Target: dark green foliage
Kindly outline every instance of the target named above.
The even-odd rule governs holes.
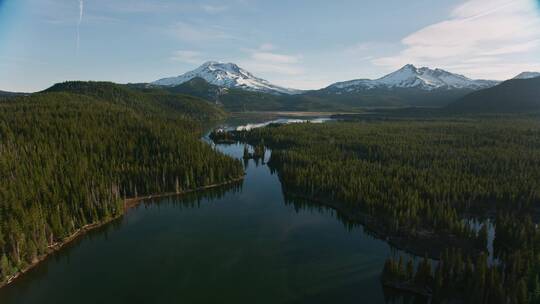
[[[308,92],[303,95],[304,98],[309,97],[318,100],[322,103],[330,103],[337,104],[343,109],[356,109],[364,107],[399,107],[412,106],[435,107],[443,107],[474,91],[469,89],[450,89],[445,88],[432,90],[427,90],[416,88],[404,88],[382,89],[378,88],[362,90],[358,92],[347,93],[342,90],[338,90],[339,94],[331,87],[315,91]]]
[[[413,283],[409,278],[400,276],[399,260],[391,258],[386,261],[381,277],[383,283],[390,286],[401,287],[408,290],[422,293],[431,292],[433,303],[446,303],[454,301],[461,303],[493,303],[497,304],[512,303],[536,303],[538,299],[539,286],[537,276],[528,277],[527,271],[532,271],[531,265],[522,265],[516,268],[516,259],[506,261],[501,264],[489,264],[485,254],[479,255],[473,264],[468,256],[466,263],[464,254],[459,250],[452,250],[444,252],[433,273],[431,269],[431,262],[424,258],[416,268]],[[527,279],[531,280],[530,288],[527,285]]]
[[[419,265],[416,273],[414,276],[414,281],[416,285],[421,286],[426,286],[430,284],[431,282],[431,262],[426,258],[425,257]]]
[[[483,224],[481,228],[478,233],[478,238],[477,240],[480,246],[484,248],[487,246],[488,238],[488,228],[486,224]]]
[[[413,235],[425,229],[468,237],[476,236],[459,217],[459,210],[489,208],[496,205],[526,210],[540,201],[540,157],[540,123],[533,120],[510,121],[500,120],[445,122],[398,122],[303,124],[257,129],[239,136],[255,144],[263,139],[273,150],[270,164],[278,169],[279,176],[288,192],[301,193],[311,197],[324,198],[341,201],[377,217],[377,221],[388,232]]]
[[[257,160],[258,159],[263,159],[263,161],[265,156],[266,150],[266,149],[264,145],[264,142],[263,142],[254,147],[253,158]]]
[[[77,82],[55,86],[46,92],[0,102],[0,271],[1,281],[24,267],[46,252],[48,246],[70,235],[83,226],[115,217],[124,211],[124,198],[160,193],[176,192],[231,180],[244,175],[241,163],[213,150],[199,139],[201,132],[199,123],[194,120],[212,116],[220,112],[206,113],[205,109],[212,106],[201,100],[174,98],[166,93],[142,93],[111,84]],[[192,107],[191,102],[204,104]],[[192,109],[186,113],[186,107]]]
[[[366,107],[393,107],[418,106],[441,107],[455,101],[472,91],[467,89],[463,90],[456,89],[450,90],[444,89],[427,91],[413,88],[381,89],[371,89],[360,92],[346,94],[342,92],[338,94],[330,88],[307,92],[295,95],[265,93],[261,92],[253,92],[240,89],[225,89],[210,84],[201,78],[196,78],[175,87],[164,87],[167,91],[196,96],[222,105],[227,109],[234,112],[255,111],[360,111]]]
[[[230,133],[220,129],[216,129],[211,132],[210,131],[209,138],[216,143],[222,143],[226,144],[229,143],[234,143],[236,142]]]
[[[171,116],[175,118],[182,117],[204,121],[221,119],[226,115],[223,110],[202,99],[191,96],[172,93],[158,88],[149,88],[126,85],[121,85],[108,82],[92,82],[73,81],[56,84],[44,92],[65,92],[74,93],[109,101],[119,105],[127,106],[135,110],[143,112],[147,115],[167,116]]]
[[[323,124],[299,124],[265,128],[233,133],[237,139],[256,145],[263,142],[273,150],[269,165],[278,172],[286,192],[322,201],[339,202],[342,211],[364,214],[373,219],[382,235],[405,237],[410,242],[420,239],[431,244],[430,240],[462,240],[454,243],[448,242],[436,269],[432,271],[430,262],[425,258],[416,268],[411,286],[410,265],[405,266],[402,260],[390,260],[386,262],[382,274],[382,282],[392,282],[408,290],[432,291],[434,304],[456,300],[468,303],[524,303],[539,299],[540,287],[537,279],[540,274],[540,229],[532,220],[530,214],[536,213],[540,200],[540,120],[515,116],[509,118],[501,117],[414,121],[339,122]],[[492,265],[487,256],[488,226],[484,224],[477,233],[464,219],[465,215],[485,214],[490,211],[495,229],[493,258],[498,260]]]
[[[3,100],[14,98],[20,96],[29,95],[25,93],[8,92],[4,91],[0,91],[0,101]]]
[[[499,113],[540,112],[540,77],[529,79],[514,79],[506,81],[494,87],[474,92],[449,105],[446,109],[453,112],[466,113]]]
[[[217,86],[213,85],[209,83],[205,80],[197,77],[189,81],[174,87],[166,87],[165,89],[170,92],[184,94],[194,96],[205,99],[209,101],[214,102],[219,104],[221,95],[227,93],[228,89],[223,89]]]
[[[412,280],[414,276],[414,264],[412,260],[413,259],[409,259],[407,263],[406,270],[406,279],[408,280]]]
[[[250,153],[247,145],[245,145],[243,151],[243,159],[249,159],[251,158],[251,154]]]
[[[230,111],[236,112],[253,111],[259,111],[280,110],[293,109],[288,105],[292,96],[286,95],[281,95],[258,92],[253,92],[240,89],[229,89],[223,88],[210,84],[201,78],[195,78],[187,82],[173,87],[163,87],[163,89],[170,92],[190,95],[205,99],[213,103],[221,105]]]

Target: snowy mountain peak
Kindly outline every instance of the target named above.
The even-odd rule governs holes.
[[[263,79],[257,77],[233,63],[225,63],[213,61],[208,61],[196,69],[176,77],[164,78],[153,82],[154,85],[169,86],[174,86],[179,85],[197,77],[201,78],[214,85],[227,88],[237,88],[250,91],[271,93],[278,94],[297,94],[301,91],[281,87],[273,84]]]
[[[400,69],[400,70],[407,71],[416,71],[418,70],[417,67],[412,64],[407,64]]]
[[[344,90],[348,92],[353,92],[362,90],[379,89],[413,88],[425,90],[444,89],[472,89],[476,90],[493,86],[498,83],[494,81],[482,80],[472,80],[462,75],[456,74],[440,69],[431,69],[427,67],[418,68],[411,64],[407,64],[398,70],[375,80],[363,79],[337,83],[328,87],[334,89]]]
[[[529,79],[533,78],[540,77],[540,73],[538,72],[523,72],[521,73],[512,79]]]

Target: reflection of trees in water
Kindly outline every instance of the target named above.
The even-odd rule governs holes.
[[[104,225],[91,230],[63,246],[60,250],[55,252],[50,256],[46,260],[30,270],[28,274],[18,278],[14,285],[17,285],[17,292],[23,294],[34,284],[36,279],[41,279],[45,277],[49,271],[49,266],[54,262],[66,262],[68,263],[75,251],[82,243],[98,239],[103,239],[108,240],[110,234],[118,230],[123,226],[125,218],[121,217]],[[238,182],[218,187],[175,196],[165,197],[145,200],[127,213],[135,211],[139,208],[147,208],[161,204],[170,204],[179,208],[198,208],[202,203],[221,199],[226,195],[232,193],[237,193],[242,191],[243,181]],[[5,290],[10,289],[8,286]],[[1,295],[3,290],[0,290]]]
[[[157,204],[170,204],[176,207],[185,208],[199,208],[202,202],[211,201],[222,199],[226,195],[230,193],[234,194],[242,191],[243,184],[243,180],[218,187],[178,195],[161,198],[146,200],[141,204],[145,207]]]
[[[424,304],[429,303],[429,300],[424,297],[419,296],[414,294],[396,290],[391,288],[383,287],[383,292],[385,303],[398,304]]]
[[[297,213],[301,211],[318,212],[324,214],[331,214],[335,218],[339,220],[349,232],[356,228],[362,227],[361,223],[352,220],[348,217],[332,208],[309,200],[292,195],[288,194],[284,192],[284,201],[286,205],[292,205]]]
[[[284,190],[284,204],[293,206],[296,212],[298,213],[302,211],[315,212],[323,214],[330,215],[339,221],[349,232],[356,231],[365,235],[370,238],[382,241],[386,241],[386,239],[379,234],[367,229],[359,220],[355,220],[340,211],[313,201],[311,200],[288,194]],[[427,298],[411,293],[384,287],[382,285],[385,301],[385,303],[428,303]],[[389,256],[398,259],[402,257],[404,261],[412,260],[416,269],[422,258],[399,249],[387,243],[390,248]],[[434,265],[436,265],[437,261],[431,260],[429,261]],[[276,173],[276,171],[271,169],[272,173]],[[383,264],[381,262],[381,269],[383,268]]]
[[[120,217],[102,226],[92,229],[76,238],[70,242],[65,244],[60,250],[54,252],[46,258],[46,260],[38,264],[24,275],[20,277],[10,286],[0,289],[0,298],[3,298],[2,293],[6,292],[9,295],[11,291],[10,289],[15,288],[19,294],[25,294],[30,287],[35,284],[36,280],[39,280],[45,277],[49,271],[49,266],[54,262],[59,263],[57,262],[65,261],[69,262],[74,252],[79,246],[83,242],[91,241],[100,238],[108,239],[110,233],[118,230],[122,226],[123,218]]]

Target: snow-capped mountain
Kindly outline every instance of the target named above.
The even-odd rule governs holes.
[[[211,61],[205,63],[198,68],[177,77],[163,78],[152,83],[153,85],[168,86],[176,86],[184,83],[198,77],[203,79],[213,85],[226,88],[237,88],[250,91],[280,94],[298,94],[302,91],[282,87],[274,85],[267,81],[257,77],[233,63],[223,63]]]
[[[381,78],[373,80],[367,79],[362,79],[336,83],[328,87],[327,89],[349,92],[353,92],[376,89],[414,88],[424,90],[447,89],[465,89],[476,90],[491,87],[499,83],[497,81],[483,80],[474,80],[458,74],[454,74],[441,69],[431,69],[426,67],[418,68],[413,65],[409,64],[396,71]]]
[[[529,79],[533,78],[540,77],[540,73],[538,72],[523,72],[521,73],[512,79]]]

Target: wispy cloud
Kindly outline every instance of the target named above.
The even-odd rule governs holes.
[[[380,57],[373,60],[374,64],[391,68],[395,68],[407,63],[432,66],[448,67],[460,67],[459,72],[472,72],[472,76],[507,78],[517,73],[526,66],[539,66],[540,58],[531,59],[540,46],[540,18],[537,13],[534,1],[528,0],[469,0],[454,9],[448,19],[428,26],[404,38],[402,42],[405,48],[398,54],[387,57]],[[497,61],[496,65],[489,65],[485,63]]]
[[[227,6],[223,5],[218,5],[204,4],[200,6],[204,11],[210,14],[214,14],[226,11],[228,8]]]
[[[184,63],[195,64],[199,64],[203,62],[204,60],[201,53],[196,51],[184,50],[179,50],[174,52],[170,58],[171,60]]]
[[[276,49],[277,47],[274,45],[270,43],[266,43],[262,44],[259,48],[259,50],[264,51],[271,51]]]
[[[254,60],[276,64],[295,64],[299,62],[299,57],[297,56],[288,55],[263,51],[256,51],[251,54],[251,58]]]
[[[248,59],[241,61],[241,65],[245,66],[247,69],[257,73],[270,73],[284,75],[300,75],[304,73],[304,69],[300,66],[301,56],[281,53],[272,50],[278,49],[274,45],[267,43],[256,49],[249,49],[245,50],[248,54]]]
[[[107,0],[93,0],[96,1],[102,1],[103,5],[110,11],[117,13],[133,14],[134,13],[145,13],[149,14],[156,13],[175,13],[187,11],[194,11],[196,6],[180,2],[167,1],[159,0],[154,1],[136,0],[117,0],[113,1]]]
[[[83,0],[79,0],[79,17],[77,25],[77,41],[76,46],[77,52],[79,51],[80,43],[80,27],[83,19],[84,9],[84,4]]]
[[[204,42],[220,40],[227,39],[236,39],[235,37],[220,27],[189,23],[187,22],[181,21],[174,24],[170,29],[171,34],[176,38],[183,41],[192,42]]]
[[[371,41],[365,41],[367,42],[362,42],[351,45],[344,48],[344,53],[348,55],[351,55],[364,54],[368,51],[373,51],[380,47],[384,45],[383,43]]]

